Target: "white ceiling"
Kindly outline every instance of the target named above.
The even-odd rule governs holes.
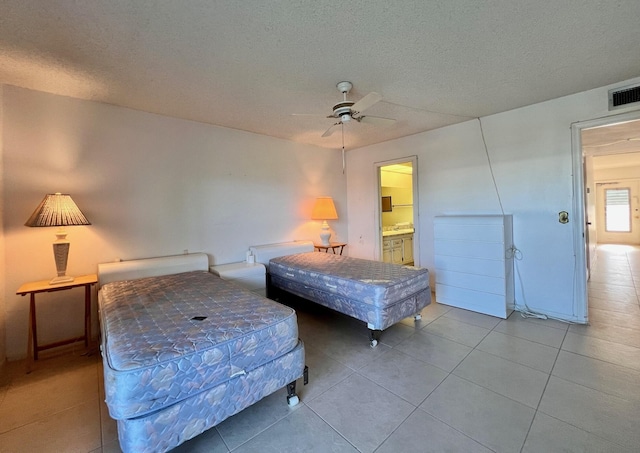
[[[383,129],[355,122],[346,127],[346,149],[384,141],[626,80],[640,75],[640,26],[640,0],[591,0],[569,1],[545,0],[452,0],[442,1],[404,0],[397,2],[382,0],[212,1],[154,1],[0,0],[0,82],[52,93],[87,99],[333,148],[341,147],[340,133],[320,138],[332,121],[323,117],[291,116],[295,113],[329,114],[341,95],[334,86],[343,79],[354,83],[351,99],[356,100],[373,90],[383,95],[384,99],[365,113],[398,119],[395,125]]]
[[[640,166],[640,120],[636,120],[607,126],[588,129],[582,131],[582,139],[583,153],[594,157],[593,161],[594,169],[607,169]]]

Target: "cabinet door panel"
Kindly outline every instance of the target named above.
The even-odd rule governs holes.
[[[404,263],[409,263],[414,261],[413,252],[413,240],[412,236],[408,236],[407,238],[403,239],[403,258]]]
[[[383,248],[382,261],[385,262],[391,263],[392,262],[391,251],[391,240],[389,239],[383,239],[382,246],[383,244]]]
[[[397,264],[401,264],[403,263],[402,242],[401,240],[394,240],[393,247],[392,245],[391,251],[392,259],[392,263]]]

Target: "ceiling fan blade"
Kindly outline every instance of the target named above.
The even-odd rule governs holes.
[[[375,92],[371,92],[361,99],[354,104],[351,108],[352,111],[357,112],[362,112],[369,108],[381,100],[383,96]]]
[[[317,114],[299,113],[292,113],[289,115],[294,116],[307,116],[319,118],[327,118],[327,115],[325,114]]]
[[[359,122],[370,124],[377,126],[390,126],[395,124],[396,120],[387,118],[372,116],[363,116],[358,119]]]
[[[338,122],[333,124],[322,134],[321,138],[322,137],[327,137],[331,135],[335,131],[334,126],[336,126],[343,123],[339,122]]]

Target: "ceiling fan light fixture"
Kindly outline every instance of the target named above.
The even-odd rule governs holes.
[[[353,87],[352,83],[347,81],[341,81],[336,86],[343,95],[342,101],[335,104],[332,109],[332,113],[325,118],[337,120],[322,134],[322,138],[332,135],[334,127],[339,125],[344,126],[345,123],[349,123],[353,121],[359,123],[363,121],[369,124],[386,126],[395,123],[394,119],[366,116],[362,115],[363,112],[383,99],[381,94],[372,91],[356,102],[347,99],[347,95]]]

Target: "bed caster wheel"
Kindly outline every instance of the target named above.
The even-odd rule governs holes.
[[[287,396],[287,402],[290,407],[293,407],[299,404],[299,398],[297,395]]]
[[[418,314],[414,316],[414,320],[416,321],[420,321],[422,318],[421,314]]]
[[[371,341],[370,339],[370,346],[371,348],[375,348],[378,344],[378,341],[376,339],[372,339]]]

